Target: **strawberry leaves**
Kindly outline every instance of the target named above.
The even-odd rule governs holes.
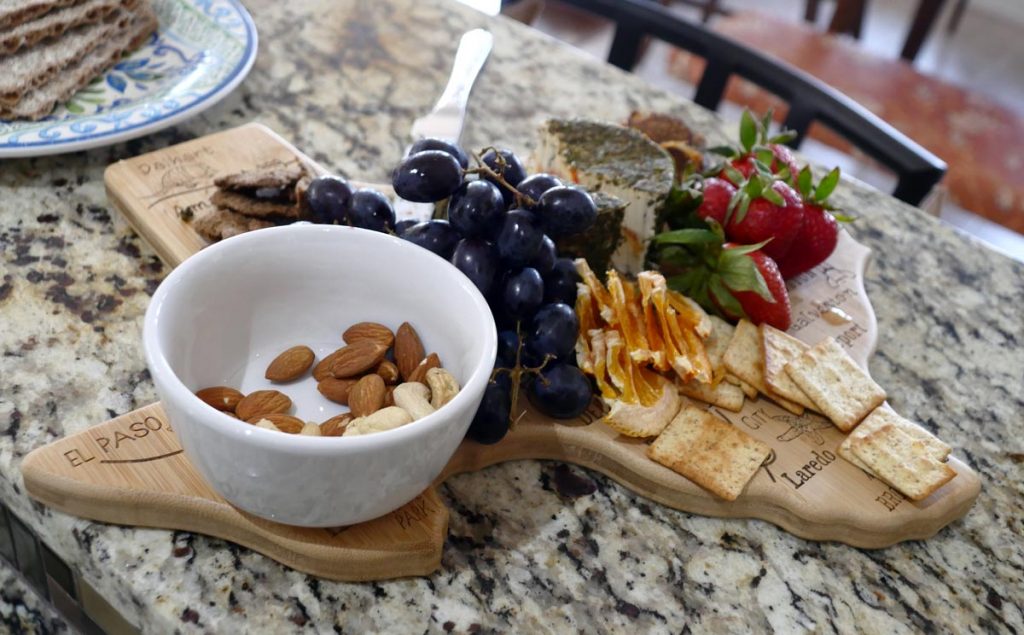
[[[829,212],[839,222],[851,222],[855,220],[856,216],[837,211],[827,200],[834,191],[840,180],[840,169],[835,166],[815,187],[813,177],[809,166],[805,166],[798,175],[796,183],[798,191],[805,202],[816,205]]]
[[[748,109],[745,109],[741,117],[739,129],[739,137],[741,146],[746,153],[751,152],[758,140],[762,135],[758,123],[754,118]]]

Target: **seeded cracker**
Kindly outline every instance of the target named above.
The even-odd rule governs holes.
[[[725,421],[697,407],[685,406],[648,449],[648,456],[722,498],[731,501],[737,498],[771,452],[768,446]]]
[[[738,324],[723,358],[726,368],[737,377],[752,386],[787,410],[799,416],[803,414],[804,407],[792,402],[773,393],[767,385],[764,379],[764,353],[761,335],[758,327],[746,320],[741,320]]]
[[[913,438],[892,424],[885,424],[872,432],[854,440],[851,444],[854,455],[864,463],[874,474],[912,500],[919,501],[926,498],[954,477],[957,473],[946,464],[929,456],[926,443]]]
[[[285,219],[298,219],[300,215],[299,206],[293,203],[282,203],[252,198],[233,191],[219,190],[211,196],[210,201],[218,207],[229,209],[237,213],[256,218],[268,218],[275,217]]]
[[[950,446],[939,439],[920,426],[909,420],[904,418],[887,406],[883,405],[877,408],[862,421],[849,435],[839,447],[838,452],[843,458],[871,474],[870,469],[853,453],[852,445],[855,440],[860,439],[888,424],[893,425],[909,436],[924,443],[927,455],[938,461],[945,461],[951,450]]]
[[[218,176],[213,183],[218,187],[227,190],[246,191],[261,188],[285,188],[293,186],[305,173],[302,167],[297,163],[290,163]]]
[[[794,381],[813,401],[821,412],[831,419],[840,430],[848,433],[866,416],[886,399],[886,393],[866,372],[857,365],[833,338],[828,338],[803,353],[785,367],[786,371]]]
[[[765,355],[765,380],[770,389],[779,395],[812,410],[818,410],[813,401],[793,381],[784,370],[786,365],[809,348],[807,344],[767,324],[760,325]]]

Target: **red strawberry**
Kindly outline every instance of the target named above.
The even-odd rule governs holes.
[[[789,169],[786,181],[790,181],[799,170],[794,156],[788,147],[778,144],[767,144],[766,148],[770,150],[773,156],[770,166],[770,171],[774,174],[779,174],[784,167]],[[731,160],[730,165],[746,178],[755,172],[755,152],[749,152]],[[732,182],[723,170],[722,177]],[[736,186],[741,184],[732,183]]]
[[[803,224],[804,215],[802,202],[796,191],[781,181],[769,181],[761,175],[756,175],[744,183],[731,204],[732,210],[725,227],[725,233],[728,240],[743,244],[752,244],[771,240],[762,248],[766,254],[774,259],[784,258]]]
[[[730,285],[727,279],[723,281],[735,300],[739,303],[746,317],[755,324],[766,323],[783,331],[787,331],[791,324],[790,302],[783,278],[775,261],[761,250],[747,252],[745,256],[751,260],[763,279],[771,298],[767,298],[756,290],[741,290]],[[743,246],[727,243],[724,247],[723,258],[731,258],[730,254],[743,253],[750,246]],[[735,319],[744,316],[735,314]]]
[[[755,172],[763,172],[766,176],[777,175],[786,182],[793,182],[799,169],[792,151],[783,143],[793,138],[794,134],[789,130],[769,138],[768,131],[771,121],[770,110],[759,123],[746,109],[740,121],[739,133],[740,145],[738,149],[733,147],[715,148],[714,152],[723,154],[731,160],[724,166],[719,176],[738,187]]]
[[[838,241],[839,224],[827,204],[827,199],[839,181],[839,169],[835,169],[826,176],[816,188],[812,188],[813,184],[811,174],[807,167],[799,173],[797,181],[803,197],[804,221],[789,250],[777,263],[784,278],[788,279],[812,269],[831,255]]]
[[[654,240],[654,258],[672,288],[689,296],[706,309],[732,319],[745,317],[756,323],[766,323],[783,330],[788,329],[791,322],[789,297],[784,282],[774,261],[761,250],[764,244],[740,245],[725,242],[721,226],[713,225],[706,229],[691,227],[660,233]]]
[[[698,216],[705,219],[713,219],[720,224],[724,224],[729,204],[737,189],[729,182],[721,178],[711,177],[703,180],[703,185],[702,189],[703,199],[697,210]]]

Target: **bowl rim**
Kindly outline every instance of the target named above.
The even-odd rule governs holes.
[[[277,240],[280,234],[305,234],[336,233],[340,240],[366,240],[379,243],[381,249],[406,250],[414,259],[447,261],[430,251],[395,236],[369,230],[345,226],[298,223],[251,231],[211,244],[188,258],[172,270],[155,291],[145,313],[143,329],[143,345],[145,361],[155,383],[161,383],[173,399],[185,404],[209,409],[205,414],[210,417],[191,417],[203,426],[226,425],[219,431],[248,440],[266,448],[279,449],[289,448],[306,452],[331,454],[342,449],[357,450],[388,447],[412,441],[433,429],[441,427],[446,423],[446,414],[454,411],[458,405],[470,400],[478,388],[481,394],[490,378],[497,352],[497,332],[489,305],[472,281],[453,265],[443,268],[462,289],[468,292],[474,307],[490,328],[484,328],[483,354],[471,370],[468,379],[453,399],[430,415],[393,429],[352,437],[325,437],[284,433],[259,427],[239,420],[211,407],[196,396],[182,381],[171,367],[159,343],[159,323],[161,312],[171,290],[203,270],[211,260],[218,259],[223,252],[246,248],[254,243]]]

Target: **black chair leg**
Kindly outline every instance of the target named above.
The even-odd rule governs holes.
[[[639,31],[630,29],[622,25],[617,25],[608,58],[608,63],[627,71],[632,71],[638,60],[640,51],[645,36]]]
[[[816,23],[820,1],[821,0],[807,0],[805,6],[805,12],[804,17],[805,21],[812,23]]]

